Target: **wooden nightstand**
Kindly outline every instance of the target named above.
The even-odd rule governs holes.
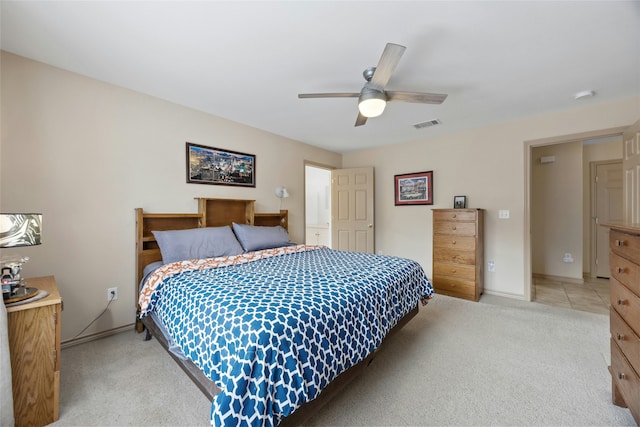
[[[59,416],[59,407],[61,310],[62,301],[53,275],[52,276],[26,279],[26,286],[49,292],[47,297],[33,302],[7,308],[10,355],[11,360],[15,426],[44,426],[57,420]]]

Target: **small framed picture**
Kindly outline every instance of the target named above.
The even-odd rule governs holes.
[[[466,196],[454,196],[454,208],[457,209],[461,209],[466,208]]]

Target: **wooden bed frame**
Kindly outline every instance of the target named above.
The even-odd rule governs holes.
[[[206,227],[212,227],[229,225],[233,223],[263,226],[272,226],[279,225],[288,230],[288,210],[282,210],[278,213],[254,213],[254,200],[206,198],[195,198],[198,202],[198,213],[145,213],[142,208],[136,208],[136,265],[135,302],[137,307],[138,286],[142,278],[144,267],[150,263],[162,260],[161,253],[152,231],[177,230]]]
[[[195,198],[198,202],[198,212],[193,214],[185,213],[146,213],[140,208],[136,208],[136,264],[135,303],[138,308],[137,296],[145,265],[162,260],[160,250],[151,231],[173,230],[230,225],[234,222],[244,224],[263,226],[272,226],[279,225],[288,230],[288,210],[282,210],[278,213],[254,213],[254,200],[206,198]],[[366,369],[376,355],[377,349],[364,360],[341,374],[323,390],[318,397],[297,409],[293,414],[282,421],[281,426],[292,426],[301,424],[308,419]],[[149,315],[141,319],[136,311],[136,330],[140,332],[147,331],[147,340],[153,335],[163,347],[210,400],[221,390],[209,379],[189,360],[181,359],[168,349],[168,344],[160,329]],[[389,332],[388,337],[401,328],[419,312],[418,305]]]

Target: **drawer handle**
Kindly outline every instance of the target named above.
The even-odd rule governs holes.
[[[626,379],[626,375],[625,374],[621,372],[621,373],[618,374],[618,378],[621,380],[622,380]]]
[[[625,340],[625,336],[622,334],[618,333],[617,335],[617,339],[620,341],[624,341]]]
[[[456,230],[456,226],[454,226],[453,225],[452,230]]]
[[[616,239],[615,241],[615,245],[619,247],[623,247],[625,244],[626,243],[622,240],[620,240]]]
[[[622,267],[617,267],[616,269],[617,273],[625,273],[626,269]]]
[[[455,239],[454,241],[453,239],[452,244],[455,245],[456,243]]]
[[[618,299],[617,302],[618,305],[624,305],[626,304],[626,300],[620,299]]]

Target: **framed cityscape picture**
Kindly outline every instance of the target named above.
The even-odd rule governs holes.
[[[433,205],[433,170],[424,172],[396,175],[394,176],[395,192],[395,206],[406,205]]]
[[[186,142],[186,163],[187,183],[223,185],[251,187],[255,187],[256,157],[255,155],[200,145]]]

